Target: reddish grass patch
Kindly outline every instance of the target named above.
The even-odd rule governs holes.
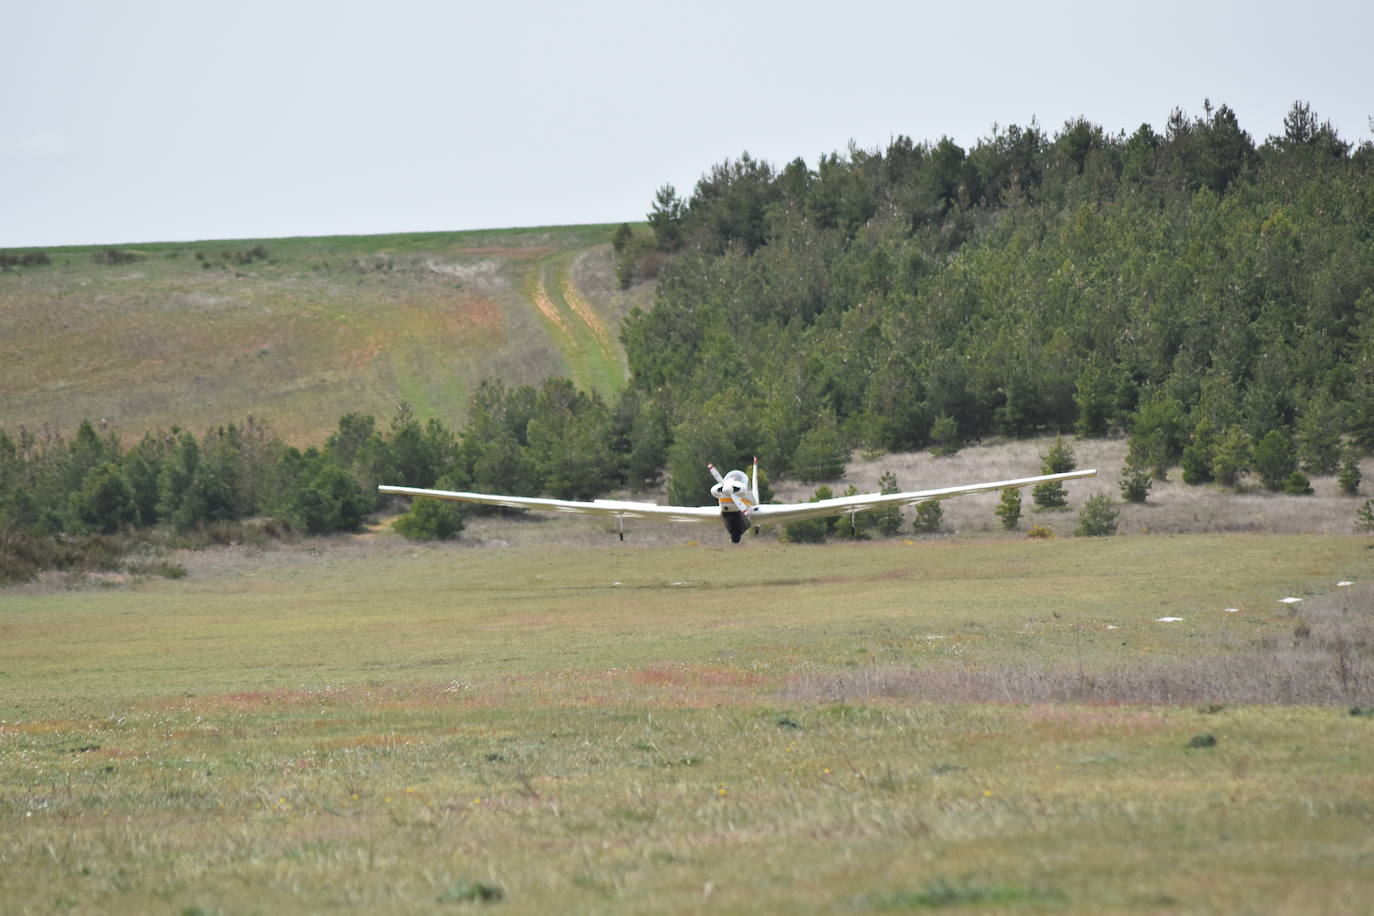
[[[715,665],[695,665],[691,666],[651,666],[630,672],[631,679],[636,683],[647,686],[677,686],[754,688],[764,685],[765,678],[757,673],[746,672]]]
[[[172,701],[162,705],[183,705],[190,708],[247,710],[269,708],[313,706],[340,702],[340,691],[329,689],[321,691],[312,691],[296,689],[278,689],[279,690],[237,692],[193,698],[184,704]]]

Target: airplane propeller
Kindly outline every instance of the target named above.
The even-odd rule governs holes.
[[[713,465],[708,463],[707,468],[716,481],[716,486],[712,488],[712,493],[719,498],[729,498],[737,510],[747,518],[750,514],[751,508],[740,496],[740,492],[743,488],[742,483],[735,477],[725,478]]]

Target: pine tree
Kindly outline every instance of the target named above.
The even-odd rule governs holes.
[[[1119,486],[1123,500],[1130,503],[1143,504],[1147,501],[1149,491],[1153,481],[1152,477],[1142,468],[1128,464],[1124,467],[1119,480]]]
[[[1056,436],[1050,447],[1042,457],[1041,474],[1057,474],[1072,471],[1076,466],[1076,459],[1071,445],[1060,436]],[[1051,481],[1037,485],[1033,490],[1033,500],[1040,509],[1053,509],[1064,508],[1067,504],[1067,493],[1061,481]]]
[[[455,537],[464,529],[467,509],[460,504],[451,501],[422,497],[413,498],[409,511],[396,518],[393,524],[394,530],[411,540],[447,540]],[[455,489],[457,485],[452,478],[442,477],[436,482],[435,489]]]
[[[70,511],[78,529],[110,534],[137,520],[138,512],[132,489],[119,466],[112,462],[107,462],[90,470],[79,491],[70,495]]]
[[[1203,418],[1196,425],[1191,442],[1183,448],[1181,461],[1183,482],[1193,485],[1210,482],[1214,479],[1212,467],[1215,457],[1216,446],[1218,437],[1215,428],[1208,419]]]
[[[1343,455],[1342,462],[1338,476],[1338,482],[1342,493],[1349,496],[1358,495],[1362,478],[1358,453],[1352,448],[1347,447]]]
[[[941,501],[937,499],[918,503],[916,507],[916,515],[913,525],[914,531],[919,534],[925,534],[938,533],[941,528],[943,517],[943,510]]]
[[[1012,487],[1002,490],[1000,499],[994,510],[1003,528],[1009,530],[1016,530],[1022,511],[1022,500],[1020,488]]]
[[[1356,522],[1356,528],[1361,531],[1374,532],[1374,499],[1369,499],[1363,503],[1357,513]]]
[[[1079,523],[1074,533],[1078,536],[1108,536],[1114,534],[1117,529],[1118,511],[1106,494],[1099,493],[1087,499],[1079,513]]]
[[[900,530],[902,522],[902,515],[900,506],[891,505],[875,510],[871,514],[875,528],[883,537],[891,537],[897,534]],[[879,477],[880,493],[885,494],[891,494],[900,492],[896,476],[889,471]]]
[[[1212,471],[1216,481],[1225,486],[1239,488],[1242,477],[1250,470],[1252,459],[1252,441],[1248,433],[1238,424],[1233,424],[1226,429],[1218,439],[1213,459]]]
[[[1297,461],[1291,437],[1283,429],[1273,429],[1268,432],[1254,448],[1253,464],[1264,485],[1268,490],[1277,492],[1283,489],[1287,480],[1297,469]]]
[[[784,524],[784,540],[794,543],[821,543],[835,531],[838,523],[836,517],[805,519]],[[822,485],[815,490],[810,502],[816,502],[833,497],[833,491],[827,486]]]

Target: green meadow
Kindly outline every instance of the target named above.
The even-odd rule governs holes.
[[[1002,912],[1365,912],[1374,894],[1374,590],[1368,539],[1338,535],[1195,535],[793,546],[751,539],[744,545],[413,546],[385,533],[198,559],[190,577],[70,591],[34,586],[0,594],[0,883],[6,912],[268,913],[282,911],[497,912],[895,912],[950,908]]]

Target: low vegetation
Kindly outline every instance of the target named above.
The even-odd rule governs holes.
[[[824,554],[772,544],[708,547],[463,550],[424,548],[383,533],[320,552],[309,544],[254,556],[222,549],[188,556],[194,575],[112,591],[21,591],[8,594],[0,659],[0,881],[13,910],[217,911],[355,908],[394,912],[492,904],[503,911],[888,910],[956,906],[1004,911],[1169,909],[1357,912],[1374,891],[1367,868],[1371,644],[1368,582],[1368,559],[1364,539],[1346,535],[970,541],[833,545]]]

